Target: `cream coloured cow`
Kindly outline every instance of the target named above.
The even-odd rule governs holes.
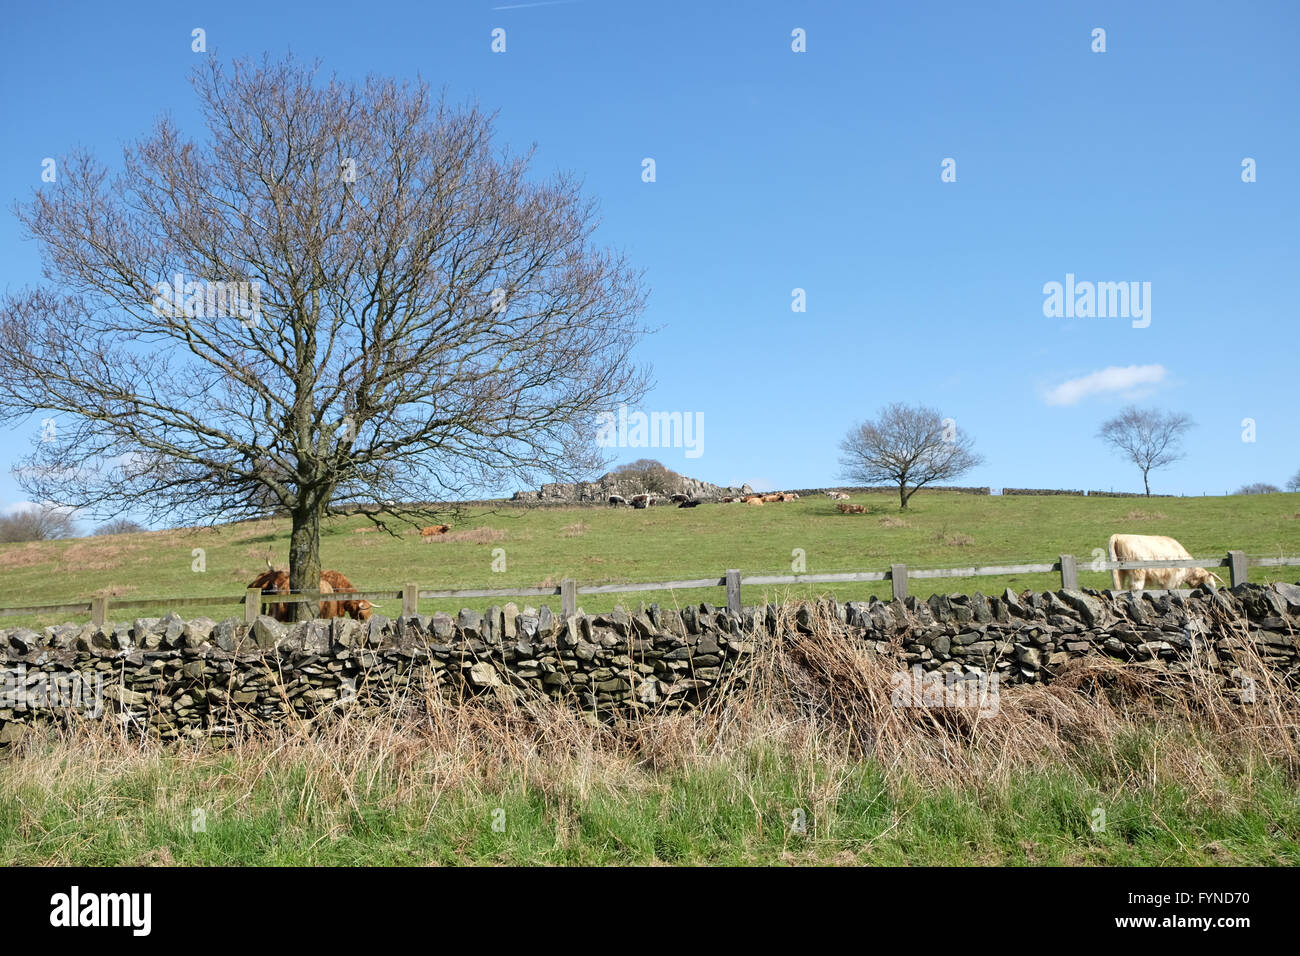
[[[1113,582],[1116,590],[1128,590],[1193,588],[1205,584],[1223,583],[1219,577],[1203,568],[1174,567],[1170,568],[1143,568],[1127,570],[1112,570]],[[1189,560],[1193,558],[1177,540],[1166,536],[1126,534],[1112,534],[1108,543],[1110,561],[1130,562],[1164,560]]]

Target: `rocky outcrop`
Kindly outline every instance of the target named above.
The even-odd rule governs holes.
[[[538,492],[516,492],[512,500],[575,504],[596,503],[605,505],[612,494],[628,499],[648,491],[641,476],[608,473],[591,482],[543,484]],[[653,493],[665,497],[675,494],[686,494],[689,498],[713,501],[723,497],[754,493],[748,483],[738,488],[720,486],[679,475],[674,479],[671,487]]]

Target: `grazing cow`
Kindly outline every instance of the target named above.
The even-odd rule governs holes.
[[[609,506],[613,507],[622,506],[626,506],[628,503],[627,499],[619,495],[615,494],[609,496],[608,501]]]
[[[840,512],[846,514],[865,514],[867,509],[864,505],[841,502],[836,506]]]
[[[831,492],[826,492],[827,496],[833,500],[842,501],[846,501],[850,499],[850,495],[846,493],[837,491],[829,491]]]
[[[682,493],[672,494],[670,499],[672,503],[681,503],[690,500],[688,495]]]
[[[764,498],[761,496],[752,496],[744,499],[744,503],[747,505],[758,506],[762,506],[764,503]]]
[[[258,589],[264,594],[290,594],[289,572],[269,568],[247,586]],[[294,620],[295,612],[295,604],[278,602],[267,604],[266,613],[277,621],[290,622]],[[322,600],[319,611],[321,618],[338,616],[334,611],[333,603]],[[323,572],[320,587],[323,596],[333,593],[334,589],[330,582],[325,580]]]
[[[1224,583],[1218,576],[1203,568],[1145,568],[1126,570],[1112,570],[1113,583],[1116,590],[1171,589],[1189,587],[1194,588],[1204,584]],[[1127,562],[1165,560],[1189,560],[1193,558],[1177,540],[1166,536],[1126,534],[1113,534],[1108,541],[1109,560]]]
[[[783,499],[782,495],[778,493],[770,493],[762,496],[762,500],[766,503],[772,503],[781,502]]]
[[[652,500],[648,494],[641,494],[632,497],[630,500],[632,507],[636,509],[644,509],[648,507],[652,504]]]
[[[363,621],[368,620],[375,605],[366,600],[349,599],[333,602],[329,605],[329,613],[325,613],[327,605],[322,605],[322,617],[341,617],[345,613],[352,618]],[[335,593],[355,592],[357,590],[346,577],[337,571],[326,569],[321,571],[322,589],[327,582]]]
[[[693,508],[698,506],[701,502],[697,500],[686,500],[679,503],[678,508]]]
[[[429,541],[436,536],[448,533],[451,529],[450,525],[446,524],[441,524],[436,526],[429,526],[421,529],[420,534],[423,541]]]

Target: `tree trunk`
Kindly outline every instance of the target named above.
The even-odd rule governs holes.
[[[1144,469],[1143,473],[1145,490],[1145,496],[1149,498],[1150,496],[1150,489],[1149,484],[1148,471]]]
[[[312,503],[299,503],[292,512],[292,526],[290,546],[290,590],[295,593],[319,589],[321,568],[320,553],[320,510]],[[305,602],[294,605],[294,620],[308,620],[318,614],[318,602]]]
[[[900,482],[899,490],[900,498],[900,511],[907,509],[908,501],[910,497],[910,493],[907,492],[905,482]]]

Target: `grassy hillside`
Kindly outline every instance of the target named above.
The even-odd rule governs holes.
[[[867,515],[841,515],[825,496],[756,508],[739,505],[703,505],[695,509],[658,508],[641,511],[592,507],[476,510],[455,521],[453,534],[425,543],[414,530],[395,537],[372,529],[366,518],[339,519],[324,528],[323,565],[344,571],[358,587],[384,589],[414,581],[426,588],[500,588],[554,585],[567,576],[586,584],[676,580],[720,575],[730,566],[748,573],[791,573],[794,549],[804,550],[807,573],[887,569],[892,561],[923,568],[1054,561],[1061,552],[1078,556],[1083,586],[1108,587],[1109,575],[1086,571],[1086,564],[1114,531],[1173,535],[1196,556],[1222,555],[1231,548],[1268,556],[1300,554],[1300,494],[1224,497],[1141,499],[976,496],[920,492],[904,514],[886,494],[864,495],[854,499],[870,509]],[[239,594],[263,567],[268,548],[278,566],[287,566],[288,522],[267,520],[220,527],[0,546],[0,607],[83,601],[101,592],[128,599]],[[1057,587],[1057,574],[909,582],[912,593]],[[722,588],[626,595],[580,595],[579,603],[590,612],[642,600],[670,605],[725,601]],[[744,602],[832,593],[844,600],[889,594],[889,582],[843,586],[807,585],[785,588],[745,588]],[[1251,569],[1251,580],[1300,580],[1300,568]],[[184,613],[219,618],[243,613],[239,606],[214,605],[189,608]],[[55,624],[69,615],[0,618],[0,626]],[[503,602],[484,600],[421,602],[423,612]],[[142,608],[109,612],[115,620],[161,612]],[[207,570],[193,571],[196,548],[202,548]],[[505,571],[493,571],[493,561],[504,553]],[[392,615],[399,609],[395,600],[380,609]]]

